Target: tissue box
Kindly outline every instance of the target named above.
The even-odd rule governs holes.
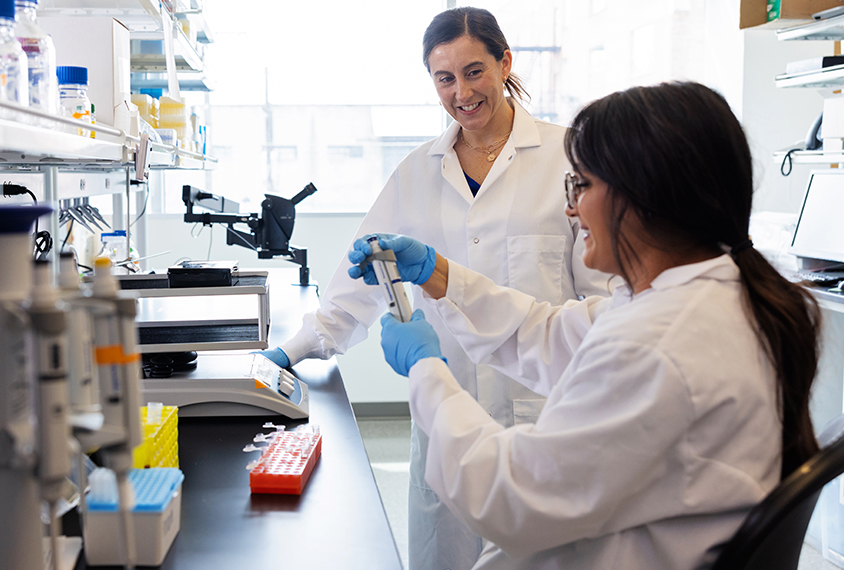
[[[116,108],[130,101],[130,31],[120,22],[110,17],[45,16],[39,15],[38,21],[46,33],[51,34],[56,50],[57,66],[79,66],[88,68],[88,96],[96,110],[96,122],[114,126],[129,133],[129,124],[120,124],[120,119],[128,120],[127,112],[115,112]]]
[[[160,566],[180,529],[181,487],[184,477],[180,469],[168,468],[153,468],[129,471],[129,480],[135,492],[136,504],[132,512],[138,566]],[[88,565],[119,565],[123,563],[121,559],[120,513],[116,502],[89,502],[87,504],[87,513],[84,519],[84,549]]]
[[[812,20],[812,15],[818,12],[841,5],[839,0],[740,0],[740,28],[756,27],[769,28],[784,28],[800,24]]]

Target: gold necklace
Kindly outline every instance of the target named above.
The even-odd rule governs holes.
[[[488,146],[483,148],[478,148],[473,146],[465,140],[462,128],[460,134],[460,139],[465,145],[474,151],[487,154],[487,162],[493,162],[497,156],[493,151],[508,139],[512,131],[502,138]]]

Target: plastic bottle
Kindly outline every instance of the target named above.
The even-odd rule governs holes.
[[[91,103],[87,94],[88,79],[87,74],[87,67],[59,66],[57,70],[60,104],[67,114],[75,119],[91,123]],[[90,131],[82,128],[77,128],[73,131],[84,137],[90,136]]]
[[[27,57],[15,35],[15,0],[0,0],[0,79],[0,100],[16,103],[28,107],[29,99],[27,65]],[[15,117],[17,113],[0,108],[0,117],[8,118]]]
[[[112,272],[116,274],[126,274],[139,271],[140,267],[137,261],[138,255],[133,243],[130,241],[127,248],[126,230],[116,230],[113,232],[101,234],[101,239],[102,247],[97,257],[104,257],[109,259],[112,264]],[[131,259],[131,263],[123,263]]]
[[[51,38],[38,24],[36,16],[36,8],[39,0],[15,0],[17,21],[15,33],[27,57],[28,73],[29,105],[49,113],[58,114],[59,108],[58,97],[58,84],[56,76],[56,58],[55,49]]]

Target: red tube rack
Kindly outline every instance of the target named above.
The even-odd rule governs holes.
[[[304,487],[321,453],[322,439],[321,433],[298,431],[280,432],[263,452],[256,466],[250,471],[250,488],[252,493],[281,494],[301,494]]]

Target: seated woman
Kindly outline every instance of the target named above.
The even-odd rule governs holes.
[[[740,126],[723,97],[698,83],[675,83],[630,89],[593,102],[578,114],[566,139],[566,153],[575,171],[566,181],[567,216],[577,216],[586,235],[584,261],[588,267],[624,277],[611,299],[591,298],[555,307],[495,283],[437,255],[431,248],[407,237],[380,236],[381,247],[394,249],[403,279],[419,284],[471,359],[494,365],[549,399],[535,424],[502,428],[455,381],[440,354],[438,338],[418,310],[411,322],[401,323],[388,314],[383,319],[382,345],[389,364],[409,378],[412,417],[430,437],[425,479],[470,529],[490,540],[475,568],[699,569],[712,562],[751,508],[817,449],[808,410],[809,393],[817,367],[819,310],[809,293],[780,277],[747,238],[753,186],[751,154]],[[372,249],[360,239],[348,258],[360,264]],[[349,274],[373,282],[371,267],[353,266]]]

